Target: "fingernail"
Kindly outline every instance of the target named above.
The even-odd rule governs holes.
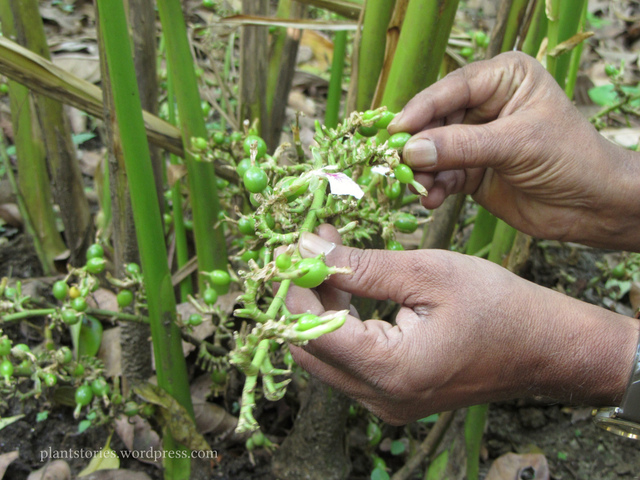
[[[413,167],[432,167],[436,165],[437,161],[437,152],[434,143],[430,140],[418,138],[415,138],[408,141],[403,150],[403,158],[404,162]]]
[[[401,110],[399,113],[398,112],[386,128],[390,131],[392,131],[396,129],[396,125],[400,124],[400,121],[404,113],[404,110]]]
[[[301,235],[298,247],[301,254],[305,257],[314,257],[322,254],[327,255],[336,248],[335,243],[326,241],[326,240],[314,234],[305,232]]]

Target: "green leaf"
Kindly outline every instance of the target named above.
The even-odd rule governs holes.
[[[400,454],[404,453],[406,448],[404,443],[400,440],[396,440],[391,443],[391,447],[390,452],[391,450],[392,455],[400,455]]]
[[[426,475],[424,480],[447,480],[447,469],[449,457],[449,450],[445,450],[435,458],[430,464]]]
[[[416,420],[420,423],[427,424],[435,423],[437,420],[439,416],[439,414],[433,414],[429,416],[418,420]]]
[[[75,145],[80,145],[83,143],[96,137],[97,136],[93,133],[89,132],[85,132],[77,134],[76,134],[72,136],[72,140]]]
[[[38,423],[43,421],[47,420],[49,415],[49,411],[45,411],[39,412],[36,417],[36,420]]]
[[[85,420],[80,421],[78,425],[78,433],[82,433],[88,429],[91,425],[93,423],[89,420],[85,419]]]
[[[92,458],[88,466],[79,473],[77,477],[81,477],[89,475],[99,470],[103,470],[118,469],[120,466],[119,458],[117,454],[110,446],[111,435],[110,435],[104,448],[96,455]]]
[[[22,414],[21,414],[12,417],[0,418],[0,430],[22,418],[26,415]]]
[[[380,468],[377,468],[372,471],[371,476],[371,480],[389,480],[390,478],[388,474],[384,469]]]
[[[83,316],[82,321],[78,323],[81,327],[79,333],[78,354],[78,358],[86,355],[93,358],[99,350],[102,338],[103,328],[101,323],[95,318],[88,316]]]
[[[588,91],[589,98],[595,103],[601,106],[611,106],[621,101],[621,97],[617,94],[612,83],[592,88]],[[622,90],[629,95],[636,95],[640,93],[640,87],[622,86]],[[636,100],[630,103],[635,107],[640,106],[640,100]]]

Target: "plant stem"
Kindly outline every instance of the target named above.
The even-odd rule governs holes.
[[[181,187],[181,181],[177,180],[171,188],[173,222],[175,236],[177,265],[179,269],[188,263],[189,257],[186,229],[184,225],[183,207]],[[173,80],[173,74],[170,68],[167,71],[168,108],[169,122],[176,125],[175,104],[175,100]],[[186,302],[189,294],[193,294],[193,285],[189,274],[181,280],[179,285],[181,302]],[[170,154],[170,161],[171,165],[177,165],[180,163],[178,159],[174,154]]]
[[[337,126],[340,114],[340,109],[342,94],[342,82],[345,58],[347,35],[347,31],[336,31],[334,38],[333,58],[327,100],[325,118],[325,126],[329,128],[334,128]]]
[[[168,66],[174,74],[173,78],[185,152],[184,158],[187,166],[191,205],[193,214],[194,232],[199,271],[208,271],[227,268],[226,245],[222,226],[215,228],[220,208],[215,178],[214,165],[210,163],[196,161],[190,151],[192,137],[207,137],[196,76],[180,0],[158,0],[157,4],[165,37]],[[199,280],[200,289],[204,289],[204,279]]]
[[[356,111],[362,111],[372,107],[372,102],[384,61],[387,35],[387,30],[395,4],[395,0],[368,0],[363,21],[362,33],[358,47],[359,51],[357,69],[357,76]]]
[[[400,110],[417,93],[436,81],[445,51],[458,4],[458,0],[411,0],[409,3],[386,85],[384,91],[381,104],[395,112]]]
[[[145,138],[145,130],[135,74],[124,7],[120,1],[98,0],[99,17],[102,23],[101,31],[112,84],[112,93],[130,191],[143,274],[147,297],[158,384],[171,395],[193,416],[186,365],[182,350],[180,333],[175,321],[177,313],[169,269],[160,212],[155,189],[148,144]],[[174,472],[173,479],[183,478],[188,480],[190,472],[190,459],[167,455],[163,461],[168,471]],[[165,447],[174,447],[174,442],[168,431],[165,435]]]

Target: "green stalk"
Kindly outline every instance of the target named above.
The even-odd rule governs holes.
[[[387,30],[395,4],[395,0],[368,0],[364,15],[362,31],[358,48],[361,53],[358,57],[356,111],[363,111],[371,107],[372,102],[384,61],[386,42]]]
[[[517,39],[521,29],[521,24],[526,12],[529,0],[513,0],[510,7],[508,19],[505,31],[501,48],[501,51],[504,52],[512,50],[516,44]]]
[[[446,47],[458,4],[458,0],[411,0],[408,6],[397,47],[387,81],[381,103],[392,111],[398,111],[416,94],[437,80]]]
[[[32,239],[36,253],[39,259],[46,259],[47,257],[46,253],[43,249],[43,247],[38,235],[33,225],[24,199],[21,193],[17,182],[15,178],[9,158],[6,152],[6,145],[2,131],[0,131],[0,154],[10,184],[16,196],[16,200],[20,214],[22,217],[26,231]]]
[[[498,218],[495,228],[490,250],[487,259],[499,265],[503,265],[504,258],[510,253],[517,230],[510,226],[505,222],[499,219]]]
[[[180,72],[174,79],[174,86],[183,140],[190,192],[190,199],[193,216],[194,232],[199,271],[208,271],[227,268],[226,246],[222,226],[215,227],[220,209],[213,163],[197,162],[190,153],[191,137],[207,137],[196,76],[181,5],[178,0],[158,0],[157,4],[166,41],[168,68],[173,72]],[[204,287],[204,279],[200,279],[200,289]]]
[[[487,404],[482,404],[469,407],[466,414],[464,429],[467,461],[466,476],[466,480],[477,480],[479,477],[479,463],[481,446],[489,405]]]
[[[581,61],[581,58],[584,45],[584,41],[578,44],[571,52],[571,57],[565,90],[565,92],[569,99],[573,100],[575,86]],[[580,23],[578,31],[583,31],[586,23],[586,18],[588,2],[584,1]]]
[[[471,235],[466,245],[466,253],[472,255],[476,255],[485,247],[490,244],[494,233],[497,222],[497,218],[482,207],[478,205],[478,211]]]
[[[547,70],[551,73],[562,88],[565,88],[567,74],[571,57],[567,52],[557,57],[549,55],[557,45],[576,34],[582,15],[575,15],[575,11],[583,12],[585,0],[548,0],[551,5],[548,30],[547,61]]]
[[[337,126],[340,114],[340,109],[342,94],[342,81],[344,68],[347,37],[347,31],[336,31],[334,38],[333,58],[328,93],[325,117],[325,127],[334,128]]]
[[[102,23],[101,30],[111,79],[113,99],[127,176],[129,181],[131,199],[148,303],[149,316],[156,366],[158,385],[171,395],[193,416],[186,365],[182,351],[180,332],[176,324],[176,307],[168,264],[160,211],[157,200],[149,149],[145,136],[145,130],[128,33],[125,11],[122,2],[110,0],[98,0],[99,17]],[[164,478],[189,478],[190,462],[188,458],[172,458],[168,455],[163,459],[167,473]],[[171,434],[165,432],[165,448],[170,449],[175,446]]]
[[[547,33],[548,42],[547,45],[547,52],[552,51],[557,45],[559,43],[558,39],[560,26],[560,20],[559,16],[560,12],[560,0],[546,0],[545,2],[547,5],[546,10],[548,22]],[[547,54],[547,63],[546,68],[555,79],[557,67],[557,58]]]
[[[179,179],[171,188],[172,210],[174,225],[174,230],[176,245],[176,255],[178,270],[188,263],[189,259],[188,245],[186,231],[184,224],[183,207],[181,187],[181,182]],[[169,123],[176,125],[175,104],[175,100],[172,70],[168,68],[167,73],[168,107]],[[191,276],[187,274],[179,285],[181,302],[188,302],[188,295],[193,293],[193,286]],[[180,163],[178,159],[174,154],[170,154],[170,161],[171,165],[177,165]]]
[[[537,56],[541,44],[547,33],[548,20],[545,11],[545,1],[538,0],[528,29],[526,37],[522,45],[522,51],[531,56]]]
[[[103,179],[101,201],[102,217],[100,224],[96,226],[101,230],[101,238],[106,241],[108,238],[107,231],[107,226],[111,223],[112,217],[112,204],[110,192],[111,189],[110,184],[110,178],[108,165],[108,161],[104,161],[102,168],[102,177]]]
[[[269,55],[269,60],[267,77],[266,102],[267,116],[270,117],[274,102],[280,71],[281,59],[287,36],[287,29],[283,27],[275,27],[275,31],[272,35],[271,45]],[[276,14],[276,18],[282,19],[286,19],[290,18],[292,0],[279,0]],[[226,66],[226,57],[225,59],[225,68]],[[228,78],[225,74],[225,79]]]

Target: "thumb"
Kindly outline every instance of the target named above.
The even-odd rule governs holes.
[[[425,289],[425,281],[432,276],[430,272],[434,266],[427,252],[409,252],[351,248],[333,243],[317,235],[309,233],[303,233],[300,238],[298,246],[300,254],[304,257],[315,257],[321,254],[326,254],[326,265],[351,268],[352,274],[333,274],[327,281],[331,286],[359,296],[381,300],[389,299],[408,306],[407,299],[413,298],[417,302]]]
[[[509,159],[514,159],[517,155],[516,149],[523,143],[518,140],[518,129],[513,128],[515,120],[512,116],[507,118],[495,120],[489,123],[480,125],[456,124],[431,129],[419,132],[408,141],[403,150],[403,161],[415,170],[426,172],[456,170],[476,168],[490,168],[501,169]]]

